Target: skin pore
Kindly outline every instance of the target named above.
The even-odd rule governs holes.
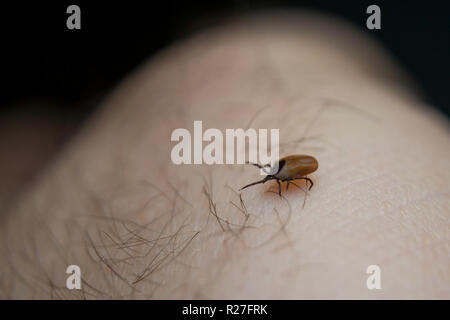
[[[116,88],[94,116],[2,218],[0,229],[0,298],[126,298],[275,299],[332,298],[450,298],[450,212],[449,124],[422,102],[400,72],[370,40],[331,18],[308,13],[298,14],[277,13],[252,15],[199,34],[162,52],[127,78]],[[194,120],[202,120],[204,128],[280,128],[280,156],[309,153],[319,161],[319,169],[310,175],[315,187],[305,195],[305,182],[301,181],[278,197],[276,181],[272,181],[237,192],[241,187],[261,177],[257,168],[243,165],[175,165],[170,161],[171,133],[176,128],[192,129]],[[83,290],[67,290],[66,285],[66,267],[73,264],[81,268]],[[368,290],[366,268],[377,264],[381,270],[381,290]]]

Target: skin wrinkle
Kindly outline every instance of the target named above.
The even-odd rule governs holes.
[[[428,117],[410,110],[414,96],[403,91],[400,84],[382,84],[383,78],[369,79],[370,71],[353,66],[348,74],[342,72],[352,61],[347,59],[339,66],[343,53],[335,49],[328,51],[329,45],[295,35],[280,36],[284,31],[274,31],[254,37],[255,27],[244,32],[216,31],[204,34],[163,53],[124,82],[104,103],[103,107],[23,201],[5,229],[9,235],[10,260],[31,288],[12,291],[11,296],[79,298],[96,296],[114,298],[203,298],[406,297],[450,296],[443,288],[448,281],[448,237],[437,223],[432,227],[439,236],[423,239],[427,234],[423,225],[439,217],[449,225],[445,210],[425,210],[436,201],[436,189],[448,190],[448,163],[432,158],[447,159],[448,150],[430,145],[428,131],[442,147],[449,139]],[[320,140],[311,140],[312,150],[319,155],[320,169],[312,175],[315,185],[303,206],[305,194],[293,187],[281,198],[269,191],[274,185],[266,185],[241,193],[248,219],[231,201],[240,206],[239,197],[233,192],[258,173],[248,166],[175,166],[170,163],[170,132],[177,127],[192,128],[192,120],[204,119],[204,128],[237,128],[253,122],[252,127],[281,127],[281,143],[318,134],[338,147],[321,146]],[[82,292],[64,291],[65,269],[68,262],[79,264],[89,286]],[[48,221],[50,230],[69,230],[52,235],[61,245],[40,256],[53,240],[28,222],[27,213],[35,208],[45,226]],[[335,99],[374,115],[381,121],[374,122],[341,107],[330,107],[314,122],[316,113],[325,99]],[[373,292],[365,288],[365,268],[374,262],[382,267],[383,291]],[[32,281],[40,273],[33,261],[33,252],[43,262],[56,262],[38,287]],[[95,248],[117,272],[112,272],[95,257]],[[22,233],[38,246],[32,250],[20,239]],[[86,235],[94,237],[89,248],[79,245],[87,240]],[[289,151],[308,150],[307,146],[292,145]],[[17,253],[22,251],[30,260],[24,263]],[[426,265],[429,255],[435,257],[435,265]],[[312,56],[314,50],[322,51],[320,59]],[[384,185],[389,175],[392,184],[388,190]],[[442,204],[448,199],[448,193],[441,192]],[[201,192],[206,183],[210,199]],[[218,219],[208,211],[212,204]],[[59,273],[57,281],[48,277]],[[144,280],[129,284],[148,274]],[[427,280],[437,284],[426,287]],[[410,170],[418,174],[409,178]],[[210,36],[215,40],[205,45]],[[287,243],[290,250],[281,250]],[[419,157],[425,153],[431,158]]]

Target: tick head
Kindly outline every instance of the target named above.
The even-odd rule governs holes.
[[[284,166],[285,166],[286,162],[285,160],[281,160],[280,162],[279,160],[278,166],[278,170],[275,174],[275,175],[279,173],[280,173]]]

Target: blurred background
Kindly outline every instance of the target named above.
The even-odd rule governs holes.
[[[0,98],[0,174],[2,181],[0,188],[0,211],[12,202],[17,190],[31,181],[39,171],[95,109],[106,95],[128,74],[161,49],[180,39],[236,15],[261,10],[288,9],[307,9],[337,16],[349,22],[356,28],[381,42],[396,60],[398,64],[412,76],[423,91],[425,101],[449,117],[450,113],[450,1],[376,1],[354,0],[341,1],[309,0],[285,1],[267,0],[261,1],[245,0],[223,1],[178,1],[169,0],[162,2],[138,1],[61,1],[17,1],[1,5],[0,29],[2,44],[2,74],[3,82]],[[81,7],[81,30],[67,30],[66,25],[66,9],[71,3]],[[366,25],[366,8],[374,3],[381,8],[381,30],[367,30]]]

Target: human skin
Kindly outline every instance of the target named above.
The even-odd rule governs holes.
[[[443,118],[422,102],[408,81],[375,44],[340,22],[307,13],[273,13],[248,16],[197,35],[162,52],[124,80],[79,133],[1,220],[0,298],[170,298],[205,299],[402,298],[450,298],[450,214],[449,125]],[[280,155],[310,154],[319,160],[319,169],[309,176],[315,183],[305,199],[305,181],[296,182],[300,188],[292,186],[279,198],[274,180],[237,192],[242,186],[262,178],[255,167],[243,165],[176,165],[171,162],[171,132],[177,128],[193,129],[193,120],[203,120],[203,128],[280,128]],[[78,264],[82,275],[82,290],[66,289],[66,267]],[[369,290],[366,285],[369,265],[378,265],[381,271],[381,289]]]

